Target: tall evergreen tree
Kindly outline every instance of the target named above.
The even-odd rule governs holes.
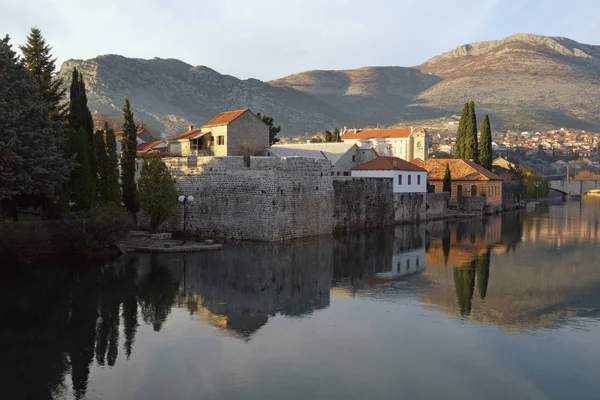
[[[50,105],[49,118],[54,121],[61,121],[65,119],[67,106],[63,101],[66,91],[63,86],[63,80],[55,76],[55,59],[51,53],[52,48],[47,44],[41,32],[37,27],[33,27],[28,35],[26,44],[19,47],[22,53],[25,66],[34,80],[43,100]]]
[[[63,155],[64,138],[60,124],[47,119],[51,107],[42,98],[28,72],[13,50],[8,36],[0,40],[0,200],[15,201],[15,196],[28,195],[54,197],[57,189],[67,178],[71,164]]]
[[[123,205],[133,214],[134,220],[137,224],[137,219],[136,215],[139,210],[139,199],[137,187],[135,181],[137,138],[137,129],[134,122],[133,115],[131,111],[129,100],[126,97],[123,113],[124,120],[121,159],[121,178]]]
[[[455,148],[455,152],[454,159],[463,159],[465,151],[465,143],[466,127],[468,122],[469,116],[469,103],[465,103],[461,113],[461,117],[459,123],[456,136]]]
[[[447,192],[451,195],[451,173],[448,162],[447,164],[446,162],[446,167],[443,180],[443,192]]]
[[[463,159],[470,160],[476,161],[477,163],[479,159],[478,154],[478,143],[477,122],[475,110],[475,105],[473,101],[468,103],[468,117],[466,121],[466,126],[464,140],[464,150]]]
[[[331,131],[327,130],[326,132],[325,130],[325,142],[329,143],[330,142],[334,141],[333,136]]]
[[[277,135],[281,130],[281,126],[275,127],[273,118],[267,115],[263,115],[262,116],[260,112],[255,113],[265,124],[269,126],[269,145],[271,145],[275,144],[280,141],[278,137],[277,139]]]
[[[104,128],[106,147],[106,201],[113,204],[121,204],[121,193],[119,183],[119,163],[116,151],[116,138],[113,130],[108,127],[108,123],[105,121]]]
[[[89,112],[82,96],[81,83],[77,69],[75,68],[72,73],[72,78],[70,88],[70,97],[68,121],[69,147],[68,145],[69,153],[75,157],[77,167],[72,171],[70,184],[71,196],[72,200],[77,208],[82,210],[86,210],[90,208],[96,196],[93,182],[94,178],[91,167],[89,147],[89,142],[94,137],[88,138],[88,132],[86,126],[86,110]]]
[[[481,128],[481,132],[479,144],[479,164],[491,172],[492,166],[492,161],[493,156],[492,151],[492,141],[491,128],[489,118],[486,113],[482,122]]]
[[[108,200],[108,190],[107,186],[108,176],[108,160],[105,139],[105,135],[103,130],[97,130],[94,136],[94,146],[97,169],[96,187],[97,189],[97,199],[102,203],[106,203]]]
[[[335,126],[332,132],[332,141],[335,142],[341,142],[341,137],[339,129],[336,127]]]

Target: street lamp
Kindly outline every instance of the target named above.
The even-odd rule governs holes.
[[[185,244],[187,240],[187,204],[192,202],[194,199],[194,197],[190,195],[190,196],[179,195],[178,200],[182,205],[183,203],[184,211],[184,237],[183,244]]]

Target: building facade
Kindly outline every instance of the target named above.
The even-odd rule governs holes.
[[[371,147],[381,156],[397,157],[407,161],[411,161],[417,158],[424,160],[429,159],[429,150],[430,138],[428,132],[423,128],[414,128],[377,129],[344,129],[341,137],[344,142],[354,142],[360,147],[364,146]]]
[[[427,193],[427,171],[419,166],[410,163],[396,157],[382,156],[352,168],[351,177],[378,178],[392,178],[393,182],[393,193]]]

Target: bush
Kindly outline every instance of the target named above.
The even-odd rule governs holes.
[[[91,239],[95,247],[104,248],[114,244],[116,240],[124,237],[129,230],[133,229],[133,223],[131,215],[123,207],[115,205],[103,205],[94,207],[85,215],[85,232]]]
[[[6,260],[14,260],[18,262],[29,262],[50,250],[50,235],[42,224],[27,222],[15,222],[11,223],[0,223],[0,258]]]

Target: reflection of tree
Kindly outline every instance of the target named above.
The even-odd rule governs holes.
[[[119,311],[122,294],[121,288],[122,284],[122,277],[118,275],[112,266],[103,270],[100,282],[98,319],[96,333],[96,346],[95,350],[96,356],[96,360],[99,365],[104,365],[106,357],[109,366],[114,366],[118,352],[119,328],[120,322]]]
[[[454,268],[454,278],[456,294],[459,306],[461,316],[468,316],[471,311],[473,292],[474,294],[475,274],[475,262],[471,262],[462,268]]]
[[[125,353],[128,360],[131,355],[134,341],[138,325],[137,314],[138,316],[137,290],[136,286],[137,274],[137,269],[134,263],[128,263],[123,279],[125,280],[124,287],[124,292],[122,312],[125,342],[124,345]]]
[[[476,264],[476,270],[478,289],[479,294],[481,299],[485,299],[487,292],[489,277],[491,256],[489,249],[486,253],[478,258]]]
[[[444,224],[444,230],[442,238],[442,247],[444,258],[444,265],[447,265],[448,260],[450,251],[451,241],[451,234],[450,229],[448,224]]]
[[[142,279],[139,285],[139,298],[141,309],[142,317],[145,323],[152,324],[154,330],[159,332],[170,313],[176,295],[178,290],[178,282],[173,282],[173,278],[170,272],[165,268],[159,265],[156,257],[152,257],[150,262],[151,266],[150,272]]]

